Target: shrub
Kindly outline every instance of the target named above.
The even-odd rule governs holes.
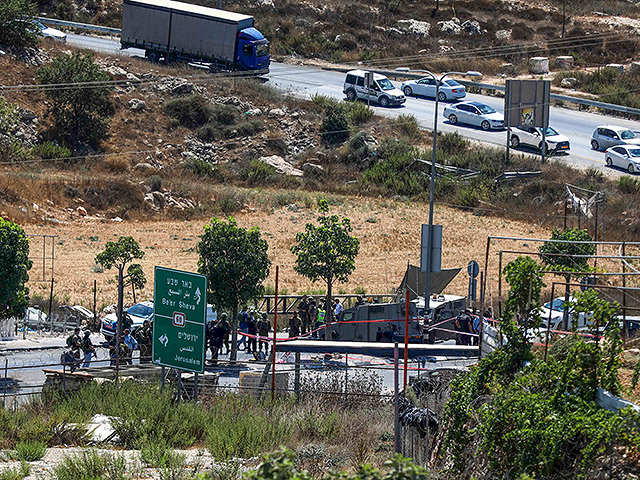
[[[161,177],[157,175],[152,175],[146,179],[146,183],[152,191],[161,191],[162,189],[163,181]]]
[[[322,121],[321,130],[322,138],[324,142],[332,144],[339,143],[346,141],[350,137],[349,123],[346,115],[344,109],[336,105],[327,108]]]
[[[311,96],[311,101],[325,109],[329,107],[338,105],[339,101],[336,99],[327,95],[316,93]]]
[[[640,181],[637,179],[626,175],[619,178],[617,185],[618,190],[622,193],[629,194],[635,194],[640,193]]]
[[[369,106],[362,102],[347,102],[340,104],[343,109],[345,109],[346,115],[348,120],[351,125],[358,126],[363,124],[370,120],[374,116],[374,111]]]
[[[64,146],[61,146],[53,142],[48,141],[38,144],[34,145],[30,150],[30,154],[36,157],[43,159],[65,159],[71,157],[72,153],[70,149]]]
[[[126,462],[122,456],[105,453],[99,453],[94,450],[87,450],[73,456],[67,456],[57,465],[52,469],[52,480],[125,480]]]
[[[35,440],[33,441],[28,440],[16,444],[14,452],[12,453],[12,457],[17,460],[28,462],[38,461],[45,456],[47,447],[45,443],[40,441]]]
[[[147,438],[143,443],[140,452],[140,457],[143,463],[150,467],[157,468],[161,468],[178,469],[184,466],[185,462],[185,455],[175,452],[171,446],[162,438]]]
[[[186,170],[199,177],[209,177],[221,181],[225,180],[226,176],[219,166],[213,165],[198,157],[189,157],[182,165]]]
[[[0,5],[0,45],[19,50],[37,46],[39,29],[35,23],[24,20],[36,16],[35,4],[27,0],[3,0]]]
[[[266,182],[269,178],[277,173],[276,168],[262,161],[258,160],[253,160],[251,163],[249,168],[246,173],[246,180],[251,184],[260,184]]]
[[[30,466],[26,462],[22,462],[19,469],[8,468],[0,471],[0,480],[21,480],[30,475]]]
[[[62,55],[55,58],[51,63],[40,68],[36,76],[39,82],[45,86],[45,95],[49,100],[49,106],[47,112],[55,121],[51,132],[58,141],[72,147],[76,147],[85,144],[95,148],[107,137],[109,118],[114,112],[110,97],[113,87],[106,84],[88,89],[84,88],[71,88],[65,89],[49,88],[45,85],[52,84],[86,82],[104,82],[111,79],[94,61],[93,54],[80,52],[69,55]]]
[[[403,135],[411,139],[415,139],[419,138],[422,134],[417,118],[411,114],[402,114],[396,119],[395,123],[397,124],[398,128]]]
[[[470,142],[457,132],[453,133],[444,133],[438,136],[437,145],[437,149],[440,150],[449,155],[457,155],[464,152],[467,148]]]
[[[187,97],[171,99],[165,103],[164,108],[165,113],[174,119],[180,125],[191,129],[203,126],[209,121],[212,116],[212,105],[203,96],[195,94]]]

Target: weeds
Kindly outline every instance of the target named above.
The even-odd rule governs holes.
[[[422,136],[422,131],[420,127],[417,119],[414,115],[410,114],[401,114],[396,120],[397,126],[402,134],[410,139],[416,139]]]
[[[627,194],[635,194],[640,193],[640,182],[639,180],[626,175],[619,178],[617,185],[618,190],[622,193]]]
[[[31,468],[26,462],[22,462],[19,468],[8,468],[0,471],[0,480],[21,480],[29,476],[31,472]]]
[[[185,455],[175,452],[172,447],[168,444],[164,438],[146,438],[142,443],[140,453],[140,457],[143,463],[150,467],[156,468],[177,469],[184,467],[185,463]]]
[[[126,462],[122,456],[106,453],[99,453],[94,450],[86,450],[76,455],[64,457],[63,461],[52,469],[52,480],[125,480]]]
[[[15,449],[12,453],[12,457],[16,460],[27,462],[31,462],[40,460],[45,456],[47,448],[46,444],[44,442],[35,440],[36,441],[27,440],[16,444]]]

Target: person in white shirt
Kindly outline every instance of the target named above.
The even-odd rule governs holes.
[[[343,311],[343,307],[339,299],[336,299],[336,303],[334,311],[334,314],[337,321],[338,319],[339,321],[340,315]]]

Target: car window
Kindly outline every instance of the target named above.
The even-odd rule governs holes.
[[[386,78],[385,78],[381,80],[377,80],[377,83],[381,89],[386,91],[391,90],[395,88],[393,84]]]
[[[630,156],[635,157],[640,157],[640,148],[638,148],[628,149]]]
[[[147,306],[143,304],[136,304],[127,310],[129,314],[141,317],[147,317],[153,314],[154,311],[152,307]]]
[[[612,149],[616,153],[624,155],[626,152],[624,148],[618,147],[616,147]]]
[[[605,136],[605,129],[601,128],[597,128],[597,134],[603,136]]]
[[[608,129],[604,129],[604,135],[611,138],[617,139],[618,137],[618,135],[612,130]]]
[[[635,134],[630,130],[625,130],[620,133],[620,137],[625,140],[636,138]]]
[[[482,104],[480,105],[475,106],[481,113],[486,114],[491,114],[496,112],[493,108],[487,105]]]
[[[470,106],[466,105],[459,105],[456,107],[460,110],[467,112],[471,112],[472,110]]]
[[[537,128],[533,127],[526,127],[526,131],[531,134],[534,134],[534,136],[537,132]]]
[[[556,130],[551,127],[547,127],[545,134],[546,136],[550,136],[559,135],[559,134]]]
[[[356,76],[352,74],[348,74],[346,77],[346,78],[345,82],[351,84],[355,84],[356,82]]]
[[[363,87],[364,85],[364,77],[359,77],[361,76],[357,77],[357,86],[359,86]]]
[[[422,79],[417,82],[417,83],[423,85],[428,85],[429,83],[429,79]]]
[[[454,80],[445,80],[444,83],[452,87],[454,87],[461,86],[461,84]]]

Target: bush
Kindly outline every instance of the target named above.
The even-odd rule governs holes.
[[[191,129],[203,126],[209,121],[212,116],[212,105],[203,96],[195,94],[187,97],[171,99],[165,103],[164,108],[165,113],[174,119],[180,125]]]
[[[161,191],[162,189],[163,181],[161,177],[157,175],[153,175],[149,177],[148,177],[146,181],[147,187],[148,185],[151,190],[152,191]]]
[[[12,457],[17,460],[28,462],[38,461],[43,458],[46,453],[47,446],[44,442],[27,440],[16,444],[14,452],[12,453]]]
[[[38,37],[39,29],[36,24],[25,19],[31,18],[36,16],[35,4],[27,0],[3,0],[0,3],[0,45],[19,50],[36,47],[38,42]]]
[[[27,463],[23,462],[19,469],[8,468],[0,471],[0,480],[21,480],[30,475],[30,467]]]
[[[51,63],[40,68],[36,76],[39,82],[45,86],[45,96],[50,100],[47,112],[54,120],[53,128],[51,133],[59,143],[74,147],[85,145],[95,148],[107,137],[109,118],[114,112],[110,97],[113,87],[107,84],[88,89],[79,87],[63,89],[53,88],[46,88],[47,84],[98,82],[110,81],[110,77],[94,62],[93,54],[80,52],[69,55],[62,55],[55,58]]]
[[[415,139],[419,138],[422,134],[417,118],[411,114],[402,114],[396,119],[395,123],[397,124],[398,128],[403,135],[411,139]]]
[[[276,168],[270,165],[259,160],[252,160],[249,168],[246,173],[246,179],[249,183],[253,185],[265,183],[269,178],[277,173]]]
[[[442,151],[448,155],[457,155],[464,152],[469,145],[469,141],[457,132],[452,133],[443,133],[438,136],[437,145],[437,149]]]
[[[322,141],[331,144],[341,143],[347,140],[350,136],[349,123],[345,111],[337,105],[329,106],[324,115],[321,127]]]
[[[65,159],[71,157],[72,153],[70,149],[52,142],[47,141],[39,144],[34,145],[30,150],[29,153],[34,156],[43,159]]]
[[[181,166],[196,176],[212,178],[220,181],[224,181],[226,177],[224,173],[219,166],[213,165],[198,157],[189,157]]]
[[[358,126],[363,124],[370,120],[374,115],[374,111],[369,106],[362,102],[356,102],[346,102],[340,104],[343,109],[345,109],[346,115],[348,120],[351,125]]]
[[[637,179],[626,175],[619,178],[617,186],[618,190],[622,193],[629,194],[635,194],[640,193],[640,181]]]
[[[143,443],[140,452],[140,457],[143,463],[150,467],[157,468],[179,469],[185,465],[185,455],[175,452],[171,446],[162,438],[147,438]]]
[[[122,456],[105,453],[101,454],[92,449],[73,456],[67,456],[57,465],[52,469],[52,480],[125,480],[126,462]]]
[[[339,104],[338,100],[330,96],[316,93],[311,96],[311,101],[325,109],[329,107],[335,106]]]

